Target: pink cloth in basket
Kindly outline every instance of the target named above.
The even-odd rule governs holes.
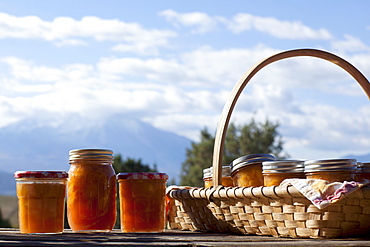
[[[349,181],[329,183],[329,182],[325,180],[315,179],[285,179],[279,186],[285,186],[292,185],[314,204],[317,208],[322,209],[333,203],[334,203],[348,195],[353,192],[370,183],[367,179],[360,182]]]

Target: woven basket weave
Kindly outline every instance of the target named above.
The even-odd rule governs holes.
[[[169,229],[194,230],[229,233],[267,235],[279,237],[308,238],[330,238],[345,237],[368,232],[370,228],[370,187],[365,186],[337,202],[323,209],[319,209],[315,206],[295,188],[291,186],[253,187],[221,187],[221,167],[222,153],[227,129],[232,112],[239,96],[252,77],[261,69],[270,63],[290,57],[307,56],[320,58],[331,62],[339,66],[350,74],[361,86],[370,99],[370,82],[355,67],[341,58],[328,52],[312,49],[299,49],[282,52],[267,58],[258,63],[245,73],[233,89],[229,98],[224,107],[216,133],[213,158],[213,187],[209,188],[174,189],[167,194],[170,199],[167,221]]]

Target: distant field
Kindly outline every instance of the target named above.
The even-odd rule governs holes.
[[[18,204],[17,197],[15,196],[1,196],[0,194],[0,206],[2,214],[3,219],[9,219],[10,222],[12,227],[18,228]]]

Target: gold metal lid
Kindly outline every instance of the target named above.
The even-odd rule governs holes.
[[[70,161],[74,160],[85,159],[104,159],[113,160],[113,151],[108,149],[76,149],[69,151],[69,159]]]
[[[262,173],[303,173],[304,171],[304,161],[302,160],[283,160],[279,161],[268,161],[262,162]]]

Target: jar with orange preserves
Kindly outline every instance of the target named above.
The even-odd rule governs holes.
[[[120,210],[121,228],[122,232],[160,232],[164,231],[165,223],[165,209],[166,197],[165,192],[168,175],[164,173],[159,173],[144,172],[140,173],[119,173],[117,177],[119,185]]]
[[[356,181],[362,181],[364,179],[370,180],[370,162],[358,162],[357,166],[358,168],[357,174],[356,177]]]
[[[18,200],[19,229],[21,233],[62,233],[64,228],[64,217],[65,207],[66,185],[68,175],[66,171],[17,171],[14,175],[16,182],[16,188]]]
[[[267,161],[272,161],[276,160],[275,156],[270,154],[251,154],[236,159],[230,164],[231,170],[231,176],[233,180],[235,186],[240,187],[256,187],[264,185],[262,171],[262,162]]]
[[[320,179],[325,180],[331,183],[333,182],[354,181],[356,176],[357,170],[357,161],[354,159],[328,159],[326,160],[311,160],[305,161],[304,166],[304,171],[307,179]]]
[[[232,187],[233,185],[233,181],[230,175],[230,166],[222,166],[222,177],[221,184],[226,187]],[[213,171],[211,166],[210,168],[203,169],[203,175],[204,187],[207,188],[213,186],[213,181],[212,176],[213,178]]]
[[[262,170],[264,182],[264,186],[279,186],[281,182],[285,179],[289,179],[296,178],[303,179],[305,178],[304,169],[304,161],[294,160],[283,160],[279,161],[266,161],[262,163]]]
[[[72,230],[76,232],[107,232],[111,231],[116,221],[116,175],[112,165],[113,161],[113,153],[111,150],[99,149],[78,149],[69,151],[70,156],[69,161],[70,165],[68,183],[67,206],[67,212],[68,222]]]

